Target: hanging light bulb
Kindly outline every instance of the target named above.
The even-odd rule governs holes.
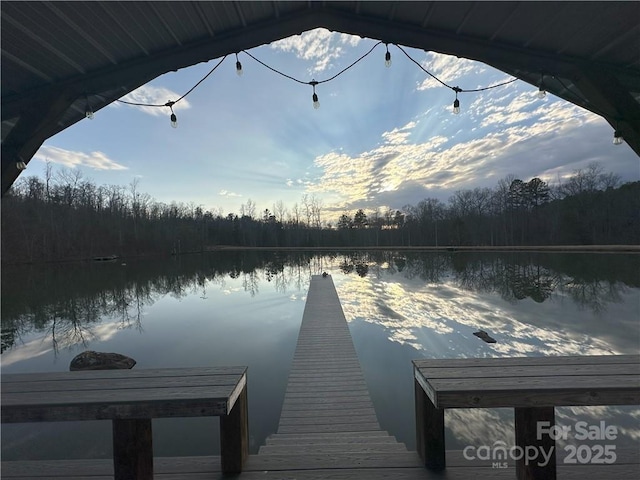
[[[24,161],[20,160],[21,161],[16,162],[16,167],[19,171],[23,171],[24,170],[27,168],[26,164]]]
[[[544,86],[544,76],[545,75],[541,74],[540,84],[539,85],[539,89],[537,93],[537,97],[540,99],[541,99],[545,98],[546,94],[546,90]]]
[[[94,117],[94,113],[91,107],[87,96],[85,95],[86,100],[85,113],[85,117],[88,119],[92,120]]]
[[[462,91],[461,90],[459,87],[455,87],[453,88],[456,94],[456,97],[453,104],[453,113],[455,114],[459,114],[460,112],[460,103],[458,99],[458,92]]]
[[[243,73],[242,66],[241,62],[238,60],[238,56],[236,52],[236,72],[238,76],[242,76]]]
[[[319,83],[313,79],[310,83],[312,85],[313,89],[313,93],[312,97],[313,105],[314,109],[319,109],[320,107],[320,103],[318,97],[318,96],[315,91],[315,86]]]
[[[392,63],[391,59],[391,55],[388,49],[388,44],[385,44],[386,46],[385,62],[385,66],[388,68],[390,67]]]
[[[540,99],[544,99],[546,96],[546,91],[542,85],[539,88],[537,95],[538,98]]]
[[[623,138],[621,133],[619,130],[615,130],[614,133],[613,145],[619,145],[623,143]]]
[[[178,124],[177,123],[177,117],[174,112],[172,107],[176,103],[172,101],[169,101],[164,105],[169,107],[171,111],[170,119],[170,123],[173,128],[177,128]]]

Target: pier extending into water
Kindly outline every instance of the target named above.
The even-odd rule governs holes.
[[[408,451],[405,446],[380,428],[343,311],[331,276],[314,275],[311,280],[296,349],[289,377],[277,433],[269,437],[259,451],[260,463],[268,470],[305,469],[309,468],[328,469],[390,469],[385,474],[394,477],[394,469],[418,468],[424,473],[416,453]]]

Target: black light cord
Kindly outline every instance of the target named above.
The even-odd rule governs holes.
[[[118,99],[115,101],[125,104],[136,106],[159,107],[171,107],[175,104],[183,99],[193,91],[197,87],[217,69],[227,57],[226,54],[209,72],[190,89],[184,94],[175,101],[169,101],[164,104],[152,104],[132,102],[127,101]]]
[[[246,54],[260,64],[272,71],[282,76],[301,84],[311,85],[315,85],[325,83],[333,80],[354,66],[359,62],[366,57],[379,45],[384,43],[380,41],[374,45],[371,49],[349,65],[337,73],[333,76],[327,79],[318,81],[313,80],[310,82],[306,82],[284,73],[268,65],[260,60],[250,53],[244,50],[242,52]]]

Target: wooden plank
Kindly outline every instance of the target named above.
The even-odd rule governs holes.
[[[334,438],[337,440],[341,438],[356,437],[370,437],[389,436],[388,431],[378,430],[380,431],[362,432],[357,432],[352,435],[348,433],[338,433],[334,434],[330,433],[320,433],[314,434],[314,438],[327,438],[329,439]],[[295,434],[274,434],[271,438],[287,439],[286,438],[292,439],[296,438],[299,439],[303,438],[303,435]]]
[[[299,399],[295,401],[284,402],[283,406],[282,413],[304,410],[304,411],[335,410],[343,408],[349,409],[368,408],[373,408],[373,404],[369,398],[361,397],[356,397],[356,399],[346,398],[342,397],[343,402],[337,401],[305,401],[305,399]],[[345,406],[345,401],[349,403]]]
[[[22,373],[2,374],[1,378],[2,388],[5,388],[5,383],[42,381],[87,379],[93,380],[98,379],[105,379],[144,378],[153,377],[157,378],[170,377],[202,376],[221,375],[234,375],[239,376],[245,373],[248,367],[244,366],[231,366],[229,367],[202,367],[180,368],[144,369],[120,370],[101,370],[66,372]]]
[[[17,393],[2,396],[3,407],[50,405],[70,406],[88,404],[103,404],[107,403],[126,404],[164,402],[187,400],[202,400],[206,399],[217,400],[227,399],[234,390],[234,385],[227,385],[223,386],[185,387],[172,389],[168,388],[160,388],[112,390],[95,390],[78,392],[70,391],[59,391],[47,392],[46,396],[39,392]]]
[[[533,376],[527,377],[492,378],[487,380],[482,378],[467,378],[462,382],[460,378],[426,380],[439,392],[476,392],[526,389],[530,391],[537,390],[554,390],[560,388],[568,389],[617,390],[623,391],[627,389],[632,390],[640,390],[639,382],[640,377],[632,375],[610,375],[606,376],[584,376],[538,377]]]
[[[542,365],[551,366],[555,365],[559,366],[593,364],[640,364],[640,355],[600,355],[598,356],[557,356],[535,357],[507,357],[473,358],[433,359],[420,359],[411,361],[417,368],[430,367],[434,368],[439,367],[447,368],[453,365],[457,367],[492,366],[498,365],[505,366],[530,366]]]
[[[288,418],[311,417],[341,417],[354,416],[354,417],[366,415],[375,415],[375,410],[372,408],[347,408],[343,409],[317,410],[303,409],[305,410],[288,410],[281,413],[281,419]]]
[[[175,400],[152,403],[146,402],[114,404],[113,402],[85,405],[81,404],[68,406],[63,405],[55,407],[47,405],[40,406],[36,405],[30,406],[1,406],[2,423],[13,423],[51,421],[73,421],[96,420],[129,419],[182,417],[216,416],[223,415],[228,411],[228,399],[220,400],[215,399],[193,400],[173,399]]]
[[[568,376],[584,376],[595,377],[603,375],[633,375],[640,376],[640,365],[632,364],[620,364],[613,363],[609,364],[561,365],[551,367],[546,365],[524,366],[520,365],[508,366],[497,365],[493,366],[463,367],[452,366],[435,368],[431,367],[424,367],[419,369],[420,373],[429,380],[442,379],[460,379],[465,380],[469,378],[488,379],[514,377],[549,377],[554,378]]]
[[[283,439],[281,434],[277,434],[266,441],[266,445],[271,446],[286,446],[309,445],[325,445],[329,444],[339,446],[343,446],[348,448],[352,444],[360,445],[371,444],[386,444],[399,445],[406,449],[403,444],[397,442],[394,436],[355,436],[359,433],[373,433],[370,431],[367,432],[353,432],[348,436],[342,436],[332,435],[329,439],[308,434],[301,435],[297,435],[295,439]]]
[[[379,424],[371,422],[373,423],[361,424],[360,423],[345,425],[335,425],[331,424],[319,425],[282,425],[278,427],[278,433],[307,433],[330,432],[347,432],[370,431],[377,431],[380,429]]]
[[[346,427],[351,424],[360,423],[377,423],[377,419],[375,412],[372,414],[346,416],[342,415],[338,416],[315,416],[281,417],[279,425],[281,426],[298,425],[331,425],[336,424]]]
[[[390,467],[417,467],[421,465],[416,452],[398,452],[382,453],[370,453],[352,454],[348,453],[328,455],[316,455],[312,454],[296,455],[259,455],[251,457],[247,464],[247,468],[254,470],[280,470],[336,468],[367,468],[372,469]]]
[[[243,375],[213,375],[211,376],[167,377],[157,377],[105,379],[92,379],[22,382],[10,382],[2,385],[3,402],[6,394],[38,392],[46,392],[47,394],[58,391],[65,392],[81,392],[93,390],[103,391],[107,390],[146,389],[155,389],[188,388],[200,386],[235,386]]]
[[[581,391],[575,388],[542,390],[530,389],[518,391],[512,390],[461,392],[438,392],[437,403],[441,408],[478,408],[527,407],[556,406],[585,406],[608,405],[640,405],[640,393],[637,388],[625,390],[619,389],[604,390],[584,387]]]
[[[396,442],[392,443],[357,443],[353,442],[348,444],[325,444],[315,443],[303,445],[265,445],[259,448],[259,455],[278,454],[284,454],[293,455],[314,453],[318,454],[349,453],[377,453],[406,452],[407,450],[404,445]]]

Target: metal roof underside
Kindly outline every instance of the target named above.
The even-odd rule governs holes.
[[[307,31],[318,27],[480,61],[537,86],[543,73],[547,91],[603,116],[613,127],[618,129],[632,149],[640,156],[640,2],[589,1],[585,2],[493,2],[273,1],[269,2],[149,1],[24,2],[3,0],[0,4],[1,36],[2,156],[2,191],[3,195],[20,173],[15,162],[28,162],[46,139],[84,118],[87,97],[94,112],[162,74]]]

